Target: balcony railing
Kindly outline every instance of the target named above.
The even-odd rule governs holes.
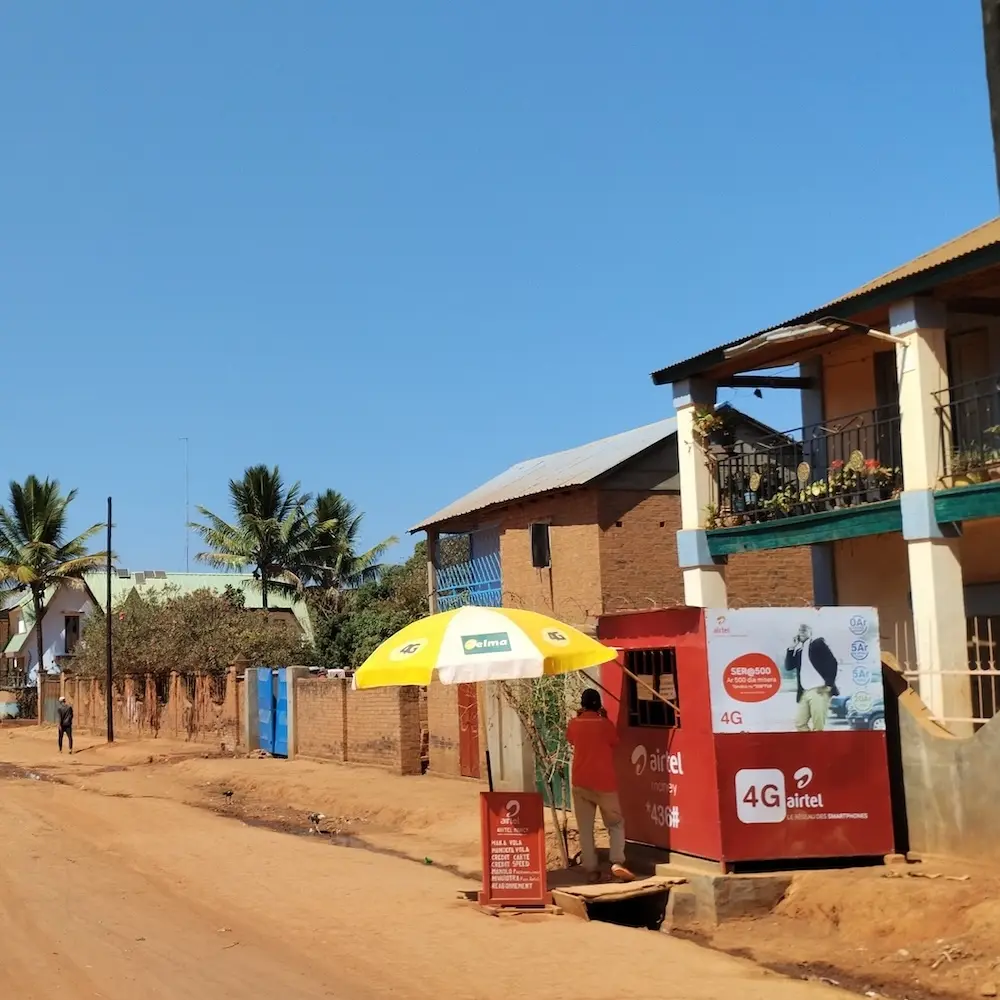
[[[952,386],[934,394],[939,421],[942,462],[947,486],[959,486],[985,482],[1000,475],[1000,375],[995,374]]]
[[[490,552],[485,555],[438,569],[436,573],[436,590],[439,611],[446,611],[467,605],[487,607],[498,607],[502,605],[502,590],[499,552]]]
[[[891,499],[902,490],[902,464],[898,406],[885,406],[808,426],[751,443],[728,446],[716,457],[717,508],[708,512],[707,527],[729,527]]]

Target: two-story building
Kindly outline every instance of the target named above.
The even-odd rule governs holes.
[[[1000,219],[995,219],[832,301],[770,329],[752,333],[653,373],[655,384],[672,385],[677,424],[683,520],[676,548],[687,603],[704,607],[733,605],[733,561],[750,553],[780,552],[811,545],[814,590],[817,604],[873,605],[879,609],[882,647],[895,655],[930,711],[956,733],[967,733],[998,713],[1000,697],[994,630],[1000,627]],[[778,436],[749,452],[709,455],[713,448],[698,430],[714,410],[718,388],[737,385],[800,391],[802,427]],[[794,377],[773,372],[797,364]]]

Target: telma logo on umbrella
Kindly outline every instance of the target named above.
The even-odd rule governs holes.
[[[462,636],[463,649],[466,655],[490,653],[505,653],[511,651],[511,645],[508,633],[504,632],[467,636]]]

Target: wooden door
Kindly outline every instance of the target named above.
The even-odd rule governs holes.
[[[462,776],[477,779],[481,777],[480,764],[478,699],[477,687],[473,684],[459,684],[458,689],[459,738],[459,758],[460,772]]]

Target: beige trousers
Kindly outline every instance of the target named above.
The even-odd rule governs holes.
[[[824,731],[832,699],[831,689],[825,686],[805,690],[797,706],[795,725],[798,731]]]
[[[610,860],[612,864],[625,865],[625,828],[619,798],[617,792],[601,792],[573,786],[572,793],[574,810],[580,838],[582,866],[587,873],[594,873],[600,869],[595,844],[595,824],[597,811],[600,810],[602,821],[610,836]]]

